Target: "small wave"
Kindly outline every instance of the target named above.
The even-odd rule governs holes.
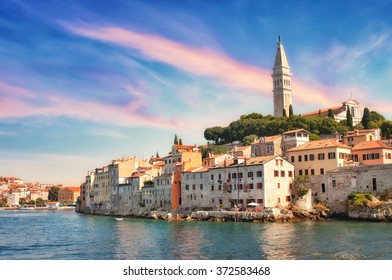
[[[359,255],[347,253],[339,253],[341,252],[334,254],[334,259],[337,260],[362,260],[366,259],[366,257],[362,255]]]

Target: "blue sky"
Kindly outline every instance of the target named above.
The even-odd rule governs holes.
[[[392,98],[390,86],[392,73],[391,1],[229,1],[103,1],[64,1],[2,0],[0,7],[0,175],[20,177],[29,182],[58,183],[77,186],[83,181],[87,170],[107,164],[110,159],[126,156],[150,157],[158,151],[160,155],[167,155],[176,132],[185,144],[204,144],[203,132],[205,128],[217,125],[225,126],[243,114],[253,113],[272,114],[272,88],[271,73],[276,50],[277,36],[281,35],[293,76],[293,105],[295,113],[304,113],[339,104],[352,96],[362,104],[392,119]]]

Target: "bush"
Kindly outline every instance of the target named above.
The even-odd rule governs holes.
[[[387,201],[392,199],[392,189],[387,189],[385,190],[381,193],[380,198],[383,201]]]
[[[309,176],[304,175],[306,176],[301,175],[301,176],[296,177],[293,182],[294,188],[293,193],[300,198],[307,194],[309,190],[309,189],[305,187],[305,184],[309,183],[310,180]]]
[[[348,198],[349,205],[354,206],[371,206],[371,201],[373,200],[373,196],[371,194],[357,193],[353,193],[349,195]]]

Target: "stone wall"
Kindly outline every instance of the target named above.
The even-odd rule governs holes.
[[[346,206],[347,196],[352,193],[369,193],[377,196],[387,189],[392,188],[392,164],[385,164],[383,165],[359,166],[341,167],[332,171],[328,171],[326,175],[316,176],[311,176],[311,188],[314,194],[313,196],[314,200],[324,203],[330,208],[332,212],[346,212]]]

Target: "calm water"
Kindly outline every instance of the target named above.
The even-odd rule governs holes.
[[[78,214],[71,211],[39,211],[0,211],[0,259],[72,259],[76,260],[83,259],[139,259],[143,260],[158,259],[320,259],[392,259],[392,223],[377,223],[342,221],[309,222],[297,223],[251,223],[173,222],[126,218],[122,221],[117,221],[113,218]]]

